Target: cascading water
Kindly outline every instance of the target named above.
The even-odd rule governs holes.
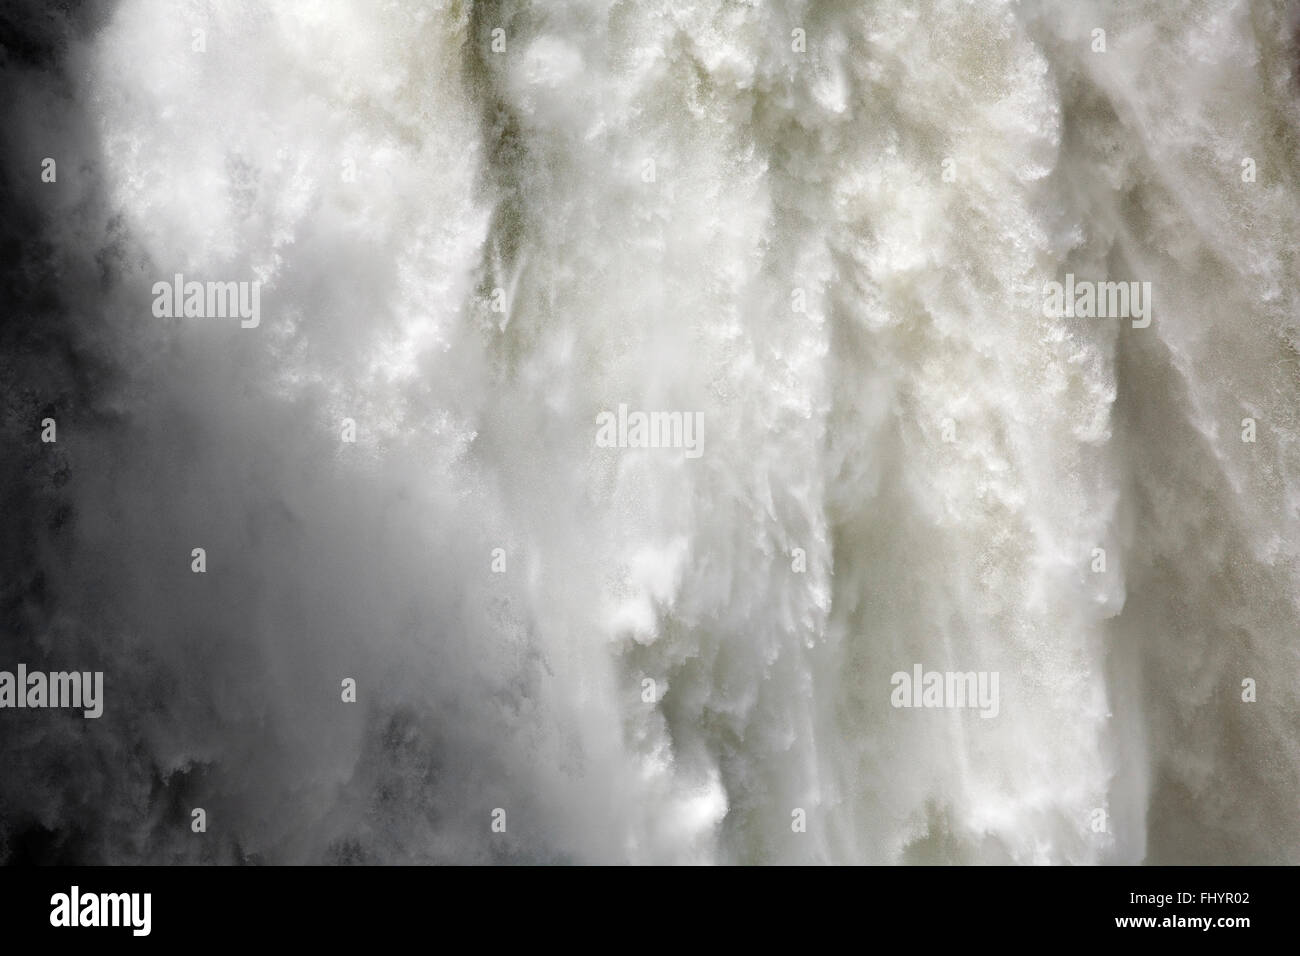
[[[59,144],[61,173],[42,228],[72,318],[11,371],[9,440],[62,476],[37,493],[11,481],[9,499],[40,514],[6,560],[38,601],[10,596],[13,658],[105,671],[104,717],[5,714],[0,833],[12,854],[37,830],[62,834],[48,853],[77,861],[1132,863],[1299,862],[1300,480],[1296,6],[1262,2],[675,2],[175,4],[124,0],[103,6],[66,52],[66,89],[39,86],[8,117],[30,142],[25,170]],[[1042,286],[1065,277],[1151,283],[1151,323],[1045,315]],[[260,282],[260,322],[155,315],[153,286],[185,279]],[[891,676],[914,669],[998,674],[998,712],[892,705]],[[700,454],[596,442],[598,416],[620,408],[700,415]],[[59,419],[58,445],[41,449],[31,435],[46,401]],[[190,840],[189,808],[206,808],[212,839]],[[356,680],[356,704],[340,701],[341,679]]]

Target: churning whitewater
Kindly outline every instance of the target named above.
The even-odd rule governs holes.
[[[207,6],[121,0],[74,49],[74,91],[92,135],[70,146],[55,242],[92,268],[76,344],[101,363],[57,437],[73,519],[36,549],[57,612],[23,659],[31,669],[104,671],[100,720],[11,724],[5,759],[24,761],[24,790],[5,784],[5,840],[27,827],[75,831],[78,862],[1300,863],[1300,419],[1297,8],[1288,2],[979,2],[286,2]],[[186,282],[244,283],[221,313],[186,309]],[[1094,283],[1093,311],[1068,309],[1081,282]],[[207,839],[192,839],[193,807],[206,810]]]

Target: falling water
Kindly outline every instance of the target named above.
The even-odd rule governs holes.
[[[30,711],[5,713],[0,836],[12,854],[55,832],[45,854],[78,861],[1126,863],[1299,862],[1300,480],[1296,7],[1280,2],[614,2],[176,4],[121,0],[74,27],[58,68],[9,63],[31,86],[6,121],[23,136],[22,175],[57,154],[60,178],[39,196],[45,275],[56,277],[62,321],[8,364],[6,441],[26,463],[5,500],[32,513],[8,557],[12,659],[104,670],[107,704],[99,721]],[[175,277],[261,283],[261,323],[154,315],[154,283]],[[998,713],[891,706],[891,675],[914,667],[1000,675]],[[1065,277],[1152,283],[1152,322],[1046,316],[1041,290]],[[597,443],[597,416],[620,407],[699,414],[702,454]],[[57,418],[57,445],[39,446],[34,421]],[[190,832],[191,807],[209,815],[204,839]]]

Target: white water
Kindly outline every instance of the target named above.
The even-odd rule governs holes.
[[[117,860],[209,855],[140,783],[154,769],[211,816],[209,843],[269,861],[891,862],[1300,862],[1298,707],[1297,234],[1295,25],[1281,2],[499,3],[283,2],[202,7],[124,0],[85,57],[107,191],[131,250],[101,338],[122,382],[102,403],[118,417],[81,441],[72,487],[81,509],[76,558],[60,580],[80,640],[109,649],[108,693],[134,702],[104,773],[116,795],[98,852]],[[149,285],[173,275],[264,281],[261,326],[151,318]],[[1153,282],[1153,325],[1042,318],[1038,288],[1065,273]],[[890,674],[914,665],[1001,673],[999,716],[889,707]],[[595,415],[618,405],[703,412],[704,456],[593,447]],[[339,703],[341,677],[359,680],[359,704]],[[189,574],[194,546],[207,547],[209,574]],[[489,309],[492,288],[508,290],[508,318]],[[341,418],[357,420],[358,443],[339,442]],[[1259,681],[1258,703],[1240,701],[1242,678]],[[494,807],[507,809],[507,834],[489,832]],[[1257,161],[1258,182],[1240,182],[1243,156]],[[1258,420],[1256,444],[1239,440],[1245,416]],[[1109,833],[1089,827],[1095,807],[1109,811]],[[1106,548],[1107,572],[1091,573],[1092,548]],[[1090,50],[1093,27],[1106,28],[1108,52]],[[791,809],[807,811],[807,833],[791,832]],[[792,572],[791,549],[807,551],[807,573]],[[507,52],[491,52],[492,28],[506,30]],[[206,53],[191,51],[193,27],[206,28]],[[791,29],[807,31],[807,52],[791,51]],[[646,676],[662,699],[641,701]]]

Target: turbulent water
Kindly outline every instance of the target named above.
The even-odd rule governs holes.
[[[1298,8],[1280,0],[985,2],[301,2],[194,4],[125,0],[86,8],[5,57],[8,187],[25,198],[4,238],[15,273],[5,337],[4,660],[105,671],[105,716],[26,711],[0,713],[0,856],[92,862],[1177,863],[1300,862],[1300,420]],[[1065,277],[1151,282],[1152,323],[1045,316],[1042,288]],[[261,282],[261,323],[154,316],[152,284],[186,278]],[[891,706],[891,675],[914,668],[1000,674],[998,714]],[[596,416],[620,406],[701,414],[701,456],[596,443]],[[39,181],[44,156],[58,158],[57,183]],[[57,444],[39,442],[45,416],[58,420]]]

